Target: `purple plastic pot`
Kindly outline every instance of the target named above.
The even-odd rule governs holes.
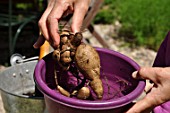
[[[126,110],[128,109],[134,99],[135,100],[143,91],[145,86],[145,82],[141,80],[140,81],[132,78],[131,76],[132,72],[139,69],[139,65],[132,60],[126,56],[112,50],[105,49],[101,48],[96,48],[99,54],[101,61],[101,78],[103,83],[104,91],[103,99],[101,100],[81,100],[76,98],[72,98],[61,95],[58,91],[56,91],[54,79],[54,63],[55,63],[52,58],[52,54],[51,53],[38,62],[36,66],[34,76],[35,82],[40,91],[44,94],[45,102],[49,113],[106,113],[104,112],[111,113],[121,113]],[[69,72],[64,72],[59,69],[61,68],[58,68],[57,73],[69,77],[72,76]]]

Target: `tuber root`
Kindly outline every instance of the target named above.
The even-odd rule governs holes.
[[[83,87],[78,91],[77,96],[77,98],[81,99],[85,99],[89,98],[90,94],[90,89],[87,87]]]
[[[101,82],[100,77],[100,59],[98,54],[94,48],[89,45],[84,44],[80,44],[82,45],[79,45],[76,51],[75,57],[75,61],[76,65],[79,70],[85,77],[86,78],[90,80],[90,85],[91,87],[94,91],[99,99],[101,99],[103,94],[102,80]]]
[[[70,97],[70,93],[66,90],[60,86],[58,85],[57,84],[57,89],[61,94],[65,96]]]
[[[92,80],[90,83],[91,88],[93,89],[99,99],[101,99],[103,94],[103,90],[102,81],[101,80],[97,78],[97,79]]]
[[[81,42],[83,37],[82,35],[83,34],[79,32],[75,34],[68,32],[70,31],[65,30],[60,33],[60,43],[57,49],[55,51],[54,49],[53,56],[54,60],[57,61],[64,71],[70,71],[77,79],[77,81],[81,81],[81,83],[75,88],[77,91],[77,98],[83,99],[87,99],[90,95],[90,91],[88,87],[84,87],[87,78],[89,80],[90,86],[97,96],[97,98],[101,99],[103,95],[103,89],[102,82],[100,78],[100,60],[99,56],[97,52],[94,48],[89,45],[85,44]],[[73,92],[69,92],[65,90],[59,85],[57,85],[57,89],[58,89],[60,93],[66,96],[71,96],[69,95],[74,93]],[[79,72],[83,74],[84,78],[84,79],[79,76]],[[74,63],[74,67],[73,65]]]

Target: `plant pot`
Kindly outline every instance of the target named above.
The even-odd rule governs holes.
[[[19,64],[9,67],[0,73],[0,86],[2,99],[5,111],[7,112],[5,113],[31,113],[29,112],[36,113],[47,113],[47,111],[45,109],[44,97],[36,97],[30,94],[33,94],[35,90],[35,85],[33,77],[33,72],[37,61],[32,61],[28,62]]]
[[[54,77],[54,66],[55,62],[52,58],[52,53],[49,54],[37,63],[34,73],[34,76],[35,82],[40,91],[44,94],[45,102],[49,113],[106,113],[104,112],[111,113],[121,113],[127,110],[132,103],[132,101],[136,99],[143,91],[145,86],[145,82],[141,80],[137,80],[132,78],[131,76],[132,72],[139,69],[139,65],[132,60],[126,56],[120,53],[111,50],[100,48],[96,48],[99,54],[101,62],[101,78],[103,83],[104,93],[102,100],[81,100],[76,98],[72,98],[64,96],[57,91],[55,86]],[[57,71],[60,75],[61,72],[63,76],[65,76],[69,77],[72,76],[69,72],[64,72],[60,70],[60,68],[59,67]],[[73,79],[70,79],[70,82],[74,82]]]

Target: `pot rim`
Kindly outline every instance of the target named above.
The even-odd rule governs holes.
[[[103,101],[98,100],[96,101],[84,100],[67,97],[58,93],[57,94],[55,90],[49,88],[46,84],[44,80],[43,82],[41,75],[41,71],[39,69],[43,70],[45,67],[45,62],[43,59],[39,61],[35,68],[34,75],[34,79],[35,83],[40,91],[46,96],[54,101],[63,105],[79,109],[92,110],[106,110],[110,109],[117,108],[121,107],[130,103],[138,97],[140,96],[140,95],[143,91],[145,87],[145,82],[144,80],[140,80],[136,88],[130,93],[117,99],[101,100]],[[130,64],[137,70],[139,70],[140,67],[139,66],[137,63],[128,57],[120,53],[113,50],[110,50],[102,48],[96,48],[97,51],[101,51],[101,52],[109,54],[113,54],[113,55],[118,57],[124,60]]]

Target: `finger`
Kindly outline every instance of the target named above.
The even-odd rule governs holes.
[[[41,47],[44,43],[45,41],[45,37],[44,39],[43,35],[40,35],[38,39],[33,46],[36,50],[37,49]]]
[[[40,31],[41,31],[46,40],[49,40],[49,36],[46,22],[46,14],[44,14],[41,18],[38,23]]]
[[[158,77],[158,72],[160,72],[161,68],[158,68],[154,67],[156,68],[150,67],[144,67],[142,68],[138,71],[133,72],[132,74],[133,78],[140,79],[148,79],[154,82],[154,83],[158,83],[158,80],[157,82],[158,79],[157,80]]]
[[[50,45],[51,43],[53,47],[57,47],[60,41],[60,37],[58,33],[59,29],[58,28],[58,20],[51,19],[51,20],[48,25],[49,33],[51,38]]]
[[[82,24],[85,16],[88,10],[89,3],[87,1],[85,5],[84,3],[85,2],[80,2],[76,4],[74,8],[74,12],[73,17],[71,28],[72,28],[72,32],[75,33],[80,31],[81,29]]]
[[[66,2],[60,3],[57,2],[54,6],[47,19],[49,32],[52,39],[52,43],[53,47],[57,47],[60,41],[60,37],[58,33],[59,29],[58,28],[58,22],[62,16],[64,12],[68,9],[69,5],[70,4]]]
[[[64,13],[62,16],[64,18],[71,14],[73,14],[73,6],[69,6],[69,7]]]
[[[125,113],[150,113],[155,106],[153,102],[153,100],[152,100],[147,97],[143,98],[145,99],[140,100]]]
[[[45,38],[45,39],[49,41],[49,35],[47,27],[47,18],[52,9],[54,4],[54,0],[50,0],[50,2],[49,2],[46,10],[45,10],[38,23],[39,27],[39,28],[41,32]]]

